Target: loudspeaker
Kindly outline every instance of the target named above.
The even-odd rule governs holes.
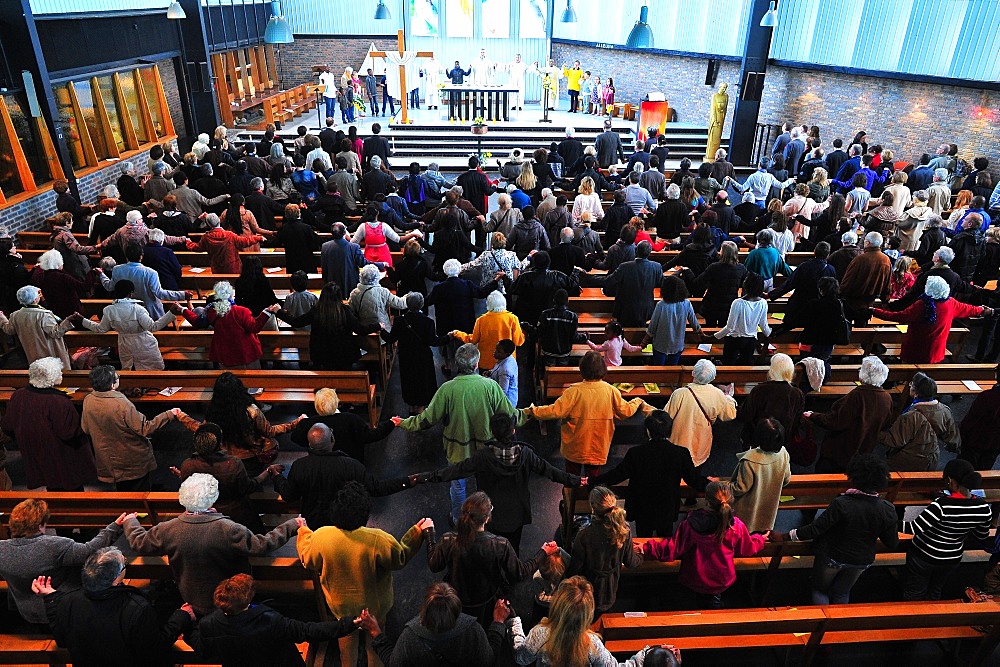
[[[22,78],[24,87],[25,97],[27,98],[30,116],[36,118],[42,117],[36,93],[33,77],[30,71],[26,70],[22,70]]]
[[[715,86],[721,62],[713,59],[708,61],[705,82],[705,86]]]
[[[744,101],[757,102],[761,101],[764,83],[765,72],[755,72],[747,71],[745,75],[740,93],[740,99]]]

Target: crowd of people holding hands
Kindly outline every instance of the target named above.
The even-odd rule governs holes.
[[[85,543],[48,533],[45,501],[25,500],[9,516],[10,539],[0,541],[0,572],[25,623],[47,625],[80,664],[157,664],[181,634],[200,656],[230,664],[297,664],[296,642],[338,640],[343,665],[354,665],[364,650],[371,665],[476,664],[619,665],[589,626],[600,614],[616,608],[620,572],[648,560],[681,561],[679,580],[696,608],[717,608],[736,579],[735,559],[759,553],[769,541],[813,541],[816,555],[811,577],[813,604],[844,603],[881,544],[894,549],[900,529],[913,535],[902,582],[905,600],[938,599],[968,544],[991,545],[992,508],[977,490],[1000,450],[996,427],[1000,389],[981,392],[959,425],[925,373],[912,376],[902,412],[894,411],[886,364],[874,355],[861,360],[857,386],[820,411],[834,349],[873,318],[908,324],[899,359],[916,365],[941,362],[953,320],[982,316],[986,325],[974,360],[996,360],[997,291],[986,284],[1000,275],[1000,243],[989,212],[1000,204],[982,157],[967,174],[948,144],[907,171],[863,133],[825,154],[817,128],[787,127],[757,171],[740,183],[722,151],[694,172],[689,160],[665,175],[666,145],[654,135],[627,160],[610,122],[593,146],[583,146],[570,127],[563,142],[511,158],[493,179],[474,156],[456,182],[414,163],[400,180],[390,170],[391,149],[375,124],[372,136],[339,135],[329,127],[286,148],[273,129],[249,146],[231,145],[224,127],[180,157],[165,146],[141,180],[128,163],[93,215],[70,206],[50,220],[53,246],[29,272],[9,239],[1,239],[0,328],[19,339],[29,365],[29,386],[13,392],[0,426],[20,448],[28,488],[75,492],[99,481],[117,491],[149,491],[156,462],[149,436],[173,419],[194,433],[193,455],[176,468],[183,514],[146,528],[135,513],[125,514]],[[74,328],[117,332],[121,369],[164,369],[155,335],[179,315],[194,328],[213,328],[209,359],[222,370],[261,368],[260,332],[283,323],[308,330],[310,366],[321,371],[359,368],[361,337],[374,334],[397,349],[403,401],[410,411],[375,426],[340,408],[335,390],[316,392],[315,415],[273,425],[236,374],[219,375],[201,422],[177,408],[147,418],[122,391],[114,367],[94,364],[81,414],[59,386],[73,364],[64,335]],[[762,354],[770,368],[738,406],[733,385],[715,386],[716,365],[699,357],[685,386],[673,388],[663,410],[606,382],[607,371],[651,350],[653,365],[679,365],[690,334],[721,345],[721,364],[749,366]],[[306,624],[256,603],[248,557],[268,553],[293,539],[301,565],[314,572],[333,620]],[[537,474],[568,488],[589,488],[590,521],[521,558],[522,532],[541,508],[532,502],[528,481]],[[364,448],[395,430],[424,431],[440,426],[447,467],[380,480],[365,467]],[[438,539],[432,519],[421,518],[399,538],[369,526],[372,498],[448,481],[449,529]],[[847,476],[850,487],[821,514],[786,532],[773,530],[792,463]],[[113,545],[122,535],[135,554],[166,556],[184,603],[163,625],[139,590],[124,585],[126,557]],[[943,466],[945,492],[914,519],[904,521],[880,496],[892,471],[938,471],[941,444],[960,455]],[[430,571],[444,573],[394,643],[383,630],[393,603],[392,579],[424,547]],[[218,281],[205,304],[194,307],[172,248],[208,252],[212,272],[239,276]],[[586,287],[599,287],[614,303],[602,340],[589,340],[568,302]],[[728,480],[706,475],[715,423],[740,421],[743,446]],[[284,500],[301,502],[301,515],[267,531],[249,496],[269,481]],[[530,421],[558,420],[562,470],[540,457],[517,429]],[[261,244],[284,247],[292,292],[279,300],[258,258],[238,254]],[[578,363],[581,377],[550,404],[519,376]],[[641,413],[646,437],[609,465],[616,423]],[[624,665],[677,665],[680,654],[669,647],[646,647]],[[827,432],[815,460],[796,460],[796,438],[816,425]],[[286,469],[273,463],[284,432],[309,452]],[[766,350],[769,340],[797,328],[799,359]],[[536,608],[513,610],[508,597],[515,583],[531,580]],[[83,318],[81,298],[91,294],[113,298],[97,321]],[[681,480],[705,498],[681,515]],[[768,303],[789,294],[780,325],[769,324]],[[320,272],[325,286],[317,297],[308,291],[308,274]],[[433,348],[440,347],[446,381],[438,386]],[[792,251],[810,251],[812,257],[790,267]],[[612,488],[627,480],[622,508]],[[652,252],[679,251],[661,264]],[[578,191],[571,205],[557,187]],[[743,199],[730,206],[730,187]],[[104,256],[93,270],[87,256]]]

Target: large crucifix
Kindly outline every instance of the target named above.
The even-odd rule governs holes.
[[[408,123],[408,107],[407,103],[409,91],[406,80],[405,66],[399,65],[401,118],[403,124]],[[405,42],[403,30],[397,30],[397,46],[400,58],[405,54]],[[420,58],[431,58],[434,56],[433,52],[427,51],[421,51],[414,54]],[[373,51],[369,54],[374,57],[386,58],[386,52],[382,51]]]

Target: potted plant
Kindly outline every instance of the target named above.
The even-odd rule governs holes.
[[[474,135],[484,135],[488,133],[488,128],[483,117],[479,116],[472,120],[471,130]]]

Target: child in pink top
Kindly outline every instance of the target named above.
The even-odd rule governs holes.
[[[605,328],[605,342],[599,345],[588,340],[587,343],[591,349],[602,353],[608,366],[621,366],[622,362],[621,354],[623,348],[631,352],[636,352],[642,350],[641,346],[632,345],[623,338],[624,331],[622,326],[616,321],[610,321]]]
[[[734,559],[753,556],[762,549],[767,540],[767,534],[751,534],[741,520],[732,511],[733,493],[728,480],[708,483],[705,493],[709,508],[690,512],[673,537],[660,540],[650,540],[643,545],[643,553],[661,561],[681,560],[679,581],[695,593],[701,606],[721,609],[721,594],[736,581]]]
[[[895,300],[903,297],[914,284],[916,280],[916,276],[913,271],[912,259],[904,256],[898,258],[893,265],[893,270],[890,276],[890,292],[889,296],[890,300]]]

